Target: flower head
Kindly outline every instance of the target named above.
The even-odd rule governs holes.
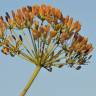
[[[5,15],[6,21],[3,20],[3,17],[0,17],[0,44],[2,47],[2,51],[5,55],[9,55],[9,54],[13,57],[16,55],[21,57],[35,64],[45,68],[49,71],[52,71],[52,67],[54,66],[60,68],[64,66],[64,65],[68,65],[71,67],[75,67],[78,71],[83,63],[83,65],[88,62],[87,61],[91,55],[88,54],[93,50],[92,44],[90,44],[88,43],[88,39],[83,36],[80,35],[79,32],[81,28],[79,21],[74,22],[72,17],[67,16],[65,17],[63,16],[61,12],[58,8],[54,8],[50,5],[46,5],[44,4],[40,6],[36,5],[23,7],[22,8],[15,10],[17,11],[12,11],[12,16],[7,12],[6,11],[6,17]]]

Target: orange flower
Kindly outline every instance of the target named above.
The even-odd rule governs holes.
[[[75,40],[69,48],[69,50],[72,50],[70,51],[75,50],[76,52],[83,53],[87,53],[91,52],[93,48],[92,45],[93,44],[87,44],[88,39],[80,35],[79,34],[76,40]]]
[[[32,29],[32,32],[34,39],[37,39],[38,35],[37,37],[37,30]]]
[[[61,13],[59,9],[54,9],[54,16],[58,18],[59,20],[61,17]]]
[[[32,14],[34,15],[38,15],[39,13],[39,8],[41,8],[37,5],[34,5],[32,8]]]
[[[67,23],[69,20],[69,16],[65,16],[67,17],[63,18],[63,23],[66,24],[67,24]]]
[[[68,39],[69,36],[67,32],[62,32],[61,36],[60,37],[60,42],[62,43],[67,39]]]
[[[79,32],[81,30],[81,26],[79,22],[76,23],[78,23],[77,26],[76,31],[74,32]]]
[[[38,28],[37,34],[38,38],[41,37],[41,32]]]
[[[56,24],[55,26],[55,30],[58,31],[60,29],[62,25],[60,24]]]
[[[18,9],[17,12],[18,16],[22,21],[24,17],[23,16],[21,9]]]
[[[76,51],[80,49],[82,45],[80,45],[79,41],[75,46],[75,48],[74,48]]]
[[[74,23],[73,23],[69,31],[71,31],[75,30],[75,32],[79,32],[81,28],[81,26],[79,22],[78,21]]]
[[[27,14],[28,12],[28,8],[26,7],[22,7],[21,10],[22,14],[24,19],[26,19]],[[15,14],[16,14],[16,13],[15,12]]]
[[[50,31],[50,35],[51,37],[55,37],[57,33],[57,31]]]
[[[32,25],[34,16],[31,11],[29,14],[29,21]]]
[[[88,38],[83,37],[83,39],[80,44],[83,45],[87,44]]]
[[[9,48],[5,47],[2,49],[2,51],[3,53],[7,55],[8,55],[9,51]]]
[[[67,23],[67,25],[66,23],[67,27],[70,27],[71,26],[73,22],[73,18],[70,18]]]
[[[77,41],[77,44],[75,44],[75,49],[78,50],[82,50],[83,47],[86,48],[84,47],[87,43],[87,38],[83,38],[82,41]]]
[[[7,46],[8,48],[9,44],[9,41],[7,39],[3,41],[2,44],[3,46]]]
[[[48,33],[50,30],[50,25],[46,25],[48,26],[42,26],[41,29],[41,34],[42,32],[45,38],[46,38],[48,34]]]
[[[69,31],[71,32],[72,31],[76,28],[76,24],[78,24],[76,22],[71,25],[73,26],[71,26]]]
[[[39,38],[41,36],[41,32],[39,28],[38,30],[32,29],[32,33],[34,38],[35,39]]]
[[[3,36],[3,34],[0,28],[0,38],[4,37]]]
[[[7,27],[5,22],[4,22],[2,17],[0,17],[0,37],[1,39],[4,35],[4,31],[5,33],[6,27]]]
[[[41,7],[44,11],[46,9],[46,5],[44,4],[42,4]]]
[[[18,13],[17,11],[14,15],[14,19],[16,22],[16,23],[20,24],[21,22],[21,18],[19,14]]]
[[[85,53],[89,54],[93,49],[93,48],[92,44],[88,44],[86,45],[86,49]]]
[[[77,42],[81,42],[82,41],[84,37],[80,35],[78,35],[76,40]]]
[[[44,16],[44,12],[42,8],[40,6],[39,11],[40,16]]]
[[[25,7],[21,9],[23,10],[22,11],[24,20],[26,20],[30,22],[31,18],[30,20],[31,15],[30,17],[31,11],[28,11],[30,10],[26,7]],[[33,15],[32,16],[33,18]]]
[[[44,4],[43,3],[39,9],[41,9],[39,11],[41,15],[45,16],[46,12],[46,5]]]
[[[50,30],[50,24],[46,25],[48,26],[43,26],[44,31],[46,31],[48,33]]]
[[[38,29],[39,25],[39,22],[38,21],[34,21],[34,25],[35,29]]]
[[[48,15],[49,17],[52,16],[53,12],[52,11],[52,6],[50,5],[47,6]]]
[[[49,10],[47,6],[46,7],[45,12],[45,16],[48,16],[50,11]]]
[[[84,48],[85,50],[86,46],[85,44],[83,45],[78,49],[77,48],[78,52],[83,53],[84,53]]]
[[[46,16],[45,19],[46,19],[48,23],[52,23],[53,20],[52,19],[50,16]]]

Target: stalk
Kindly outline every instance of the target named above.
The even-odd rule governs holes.
[[[25,96],[28,90],[31,86],[34,80],[39,72],[41,68],[42,67],[37,65],[33,73],[31,78],[21,93],[20,96]]]

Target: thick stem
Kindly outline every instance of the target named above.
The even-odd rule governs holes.
[[[34,71],[34,73],[33,73],[31,78],[28,83],[25,87],[21,94],[19,95],[21,96],[25,96],[28,90],[31,86],[34,80],[39,72],[41,68],[42,67],[37,65]]]

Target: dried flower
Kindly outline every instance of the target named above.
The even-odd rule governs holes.
[[[4,37],[4,33],[6,29],[6,24],[3,20],[2,15],[0,18],[0,38],[3,38]]]
[[[2,53],[3,53],[7,55],[8,55],[9,51],[9,48],[5,47],[3,47],[2,51],[1,49]]]
[[[93,49],[91,45],[87,44],[88,40],[88,39],[78,34],[79,30],[80,32],[81,26],[79,22],[80,21],[73,22],[73,18],[68,16],[64,17],[63,16],[59,9],[55,8],[51,7],[53,6],[43,4],[43,5],[40,6],[36,5],[32,7],[30,6],[24,7],[20,9],[16,9],[18,10],[16,12],[12,11],[12,19],[8,12],[6,12],[6,19],[7,23],[5,24],[2,18],[0,19],[0,23],[2,27],[0,32],[1,34],[0,36],[2,37],[6,27],[5,25],[7,24],[7,28],[8,27],[12,29],[10,30],[12,35],[9,35],[15,40],[13,41],[17,44],[13,45],[13,42],[10,40],[8,41],[7,46],[10,46],[9,50],[10,48],[15,54],[16,50],[20,51],[22,53],[20,49],[23,48],[23,51],[25,48],[26,52],[30,55],[26,55],[25,50],[22,56],[26,58],[31,62],[35,62],[37,66],[37,64],[45,66],[46,65],[47,70],[48,69],[50,64],[50,67],[54,65],[53,63],[54,63],[58,61],[62,61],[61,59],[59,60],[59,56],[63,56],[64,53],[61,54],[56,57],[55,55],[50,59],[51,54],[56,51],[55,49],[59,47],[60,43],[62,45],[61,49],[65,51],[65,56],[67,56],[66,54],[72,55],[75,51],[75,55],[79,53],[83,55],[83,54],[87,54]],[[23,32],[16,36],[17,32],[14,32],[16,28],[17,28],[23,31],[25,30],[24,28],[28,29],[30,37],[31,38],[27,37],[27,32]],[[73,41],[71,45],[66,45],[65,42],[69,42],[73,37]],[[29,47],[28,49],[26,43],[29,45],[32,51],[31,53],[29,49]],[[67,64],[71,60],[75,63],[76,60],[71,59],[67,61]],[[41,22],[37,19],[35,19],[35,15],[36,16],[41,20]],[[17,41],[19,40],[22,41],[22,44],[19,44],[21,43]],[[5,46],[6,44],[4,45],[5,40],[2,44],[3,45]],[[31,39],[32,43],[30,43],[30,38]],[[47,22],[45,25],[44,21]],[[51,63],[48,64],[48,62],[53,62]],[[60,23],[58,23],[58,19]],[[22,47],[20,46],[19,45],[22,45]],[[66,48],[64,47],[65,45],[66,47]],[[43,65],[44,63],[45,65]],[[47,63],[48,65],[47,67]],[[42,58],[43,57],[45,58]],[[57,58],[54,58],[55,57]]]
[[[81,30],[81,26],[79,22],[79,21],[74,22],[72,17],[67,16],[65,17],[63,16],[61,12],[58,8],[54,8],[50,5],[46,6],[48,5],[42,4],[44,5],[38,6],[38,5],[22,7],[22,8],[15,10],[17,11],[12,11],[12,17],[7,11],[5,17],[6,21],[5,22],[2,16],[0,18],[0,47],[3,49],[1,50],[4,54],[9,55],[10,55],[13,57],[16,55],[36,65],[37,66],[34,74],[31,81],[34,80],[34,79],[39,71],[42,67],[46,69],[51,72],[52,72],[53,67],[56,67],[61,68],[66,65],[68,65],[72,68],[74,68],[77,70],[81,69],[81,66],[86,64],[85,63],[93,56],[89,54],[93,49],[93,48],[92,44],[88,43],[88,38],[85,37],[80,35],[79,32]],[[30,83],[27,88],[28,89],[25,88],[23,92],[20,96],[24,96],[29,88],[30,87]]]

